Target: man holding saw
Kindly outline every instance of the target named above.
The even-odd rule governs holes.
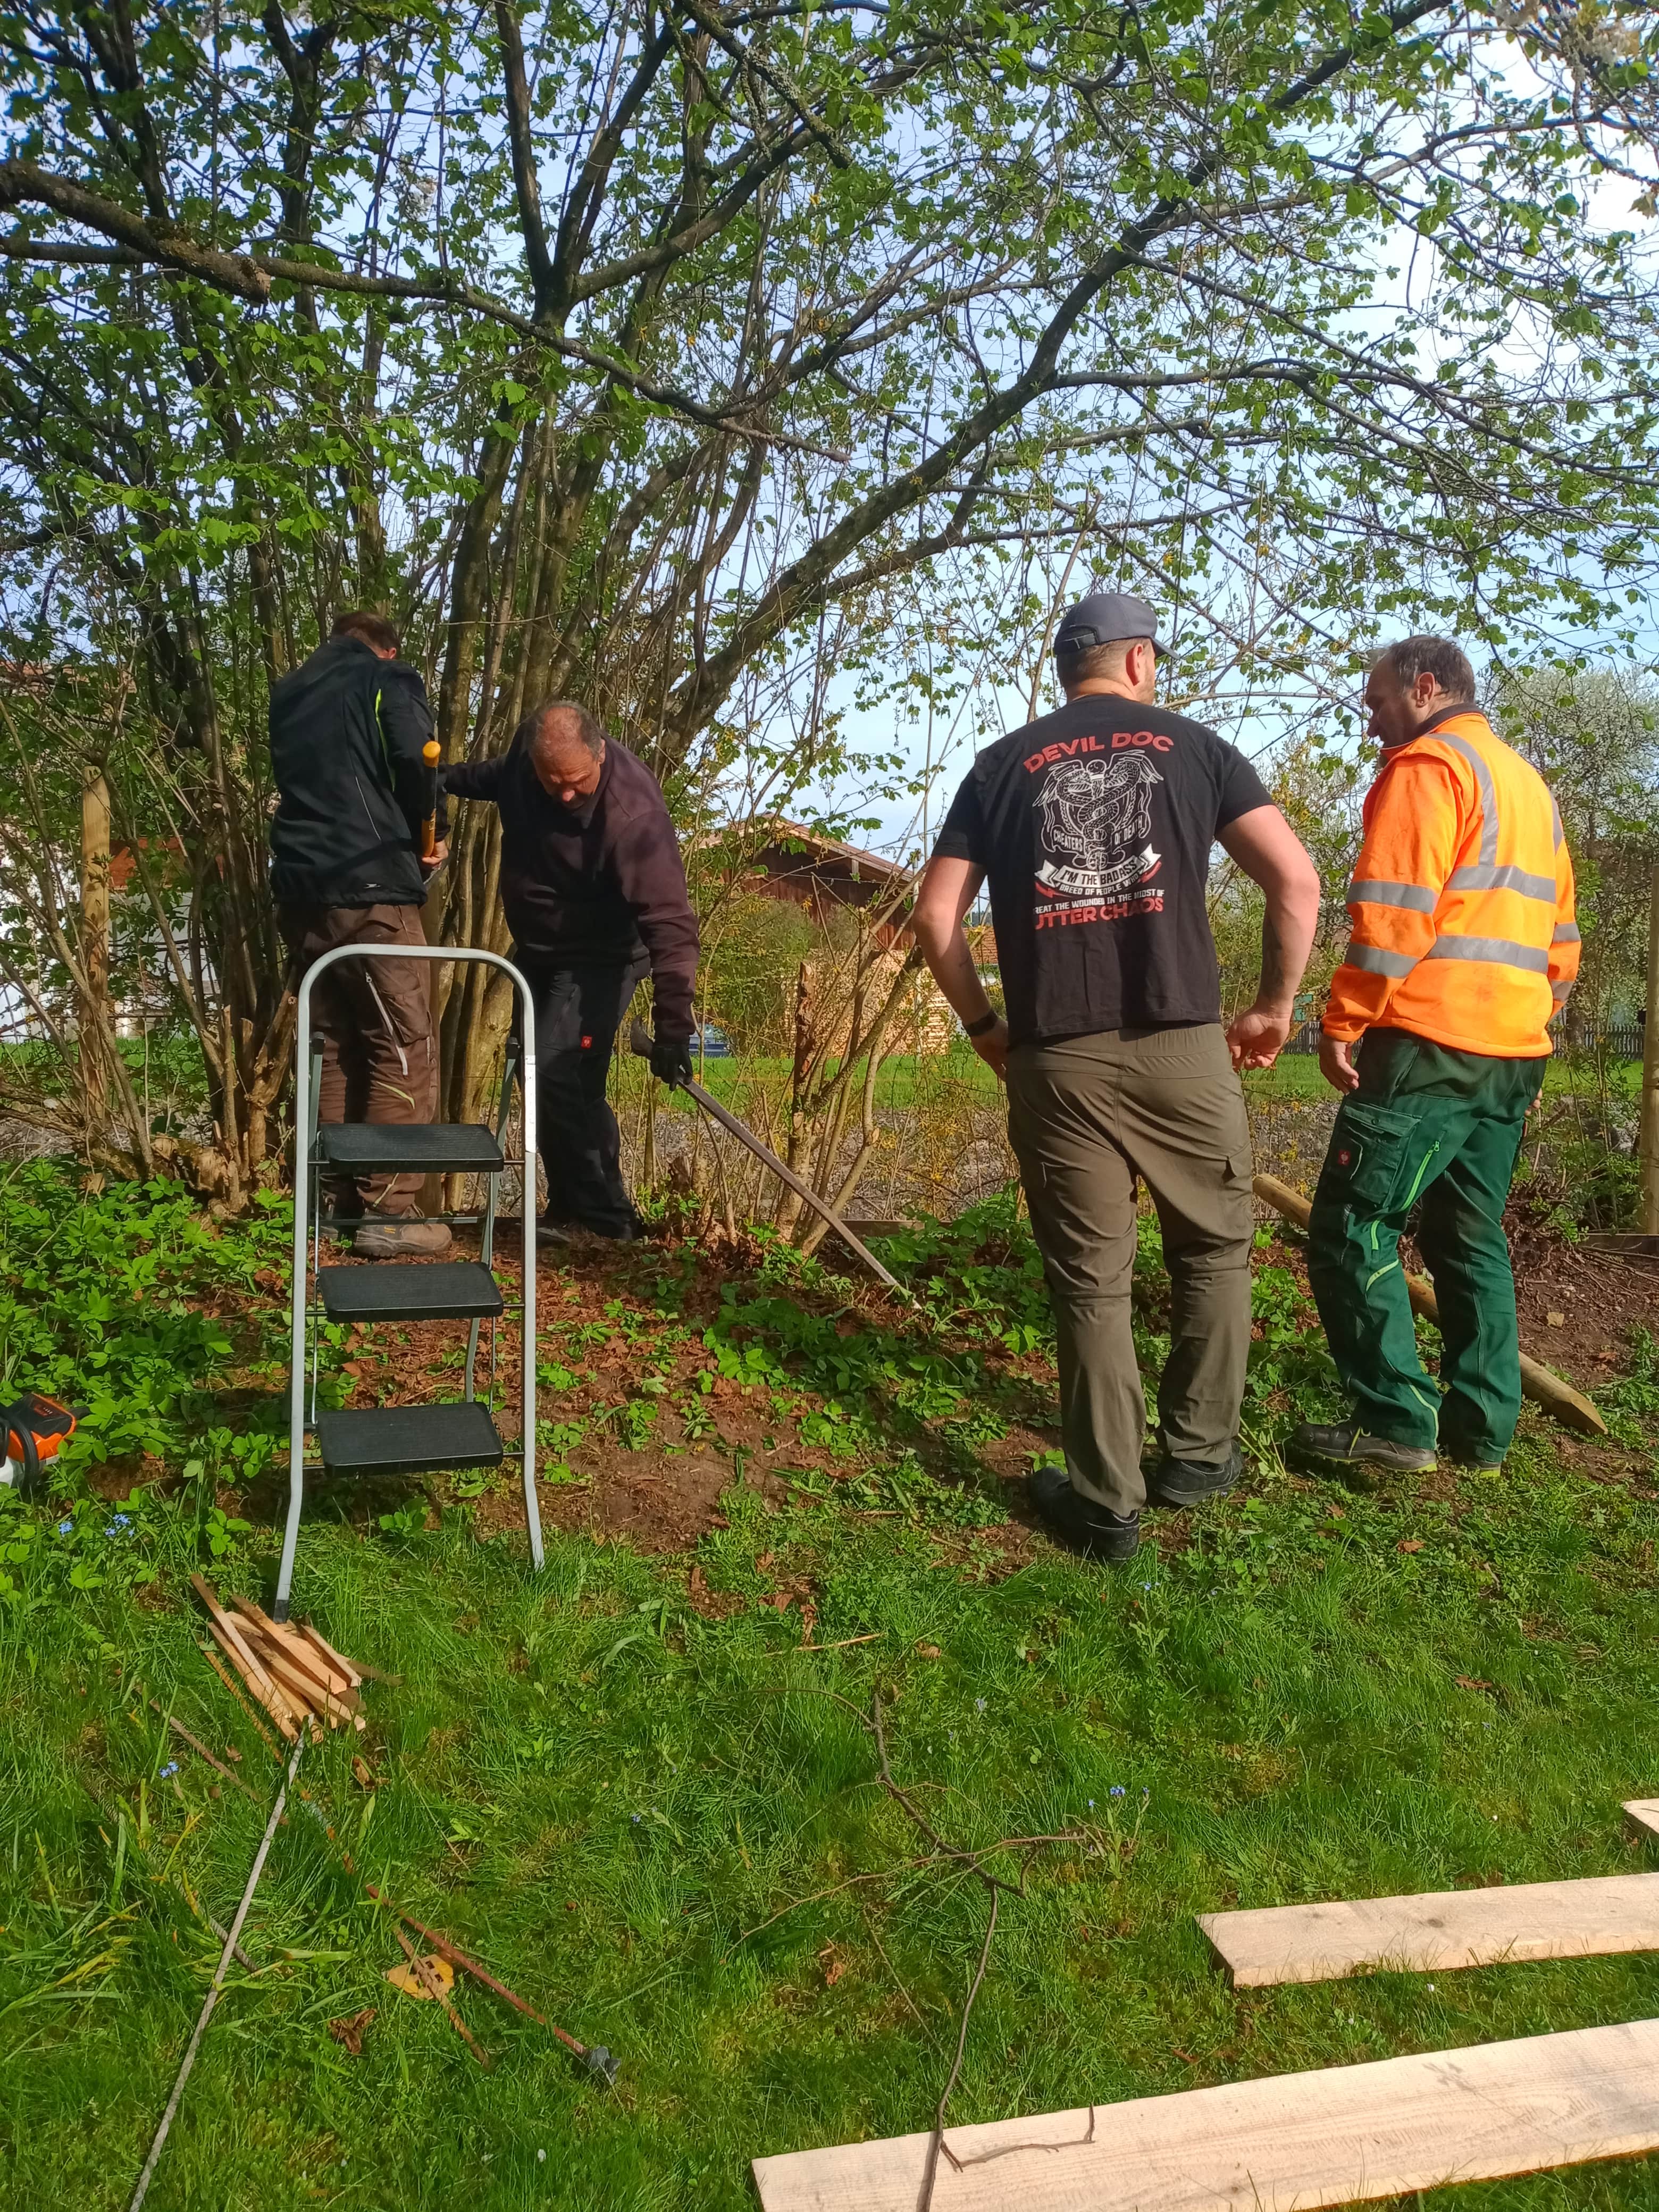
[[[1364,809],[1364,841],[1346,897],[1353,933],[1324,1012],[1321,1069],[1342,1097],[1310,1221],[1310,1277],[1340,1376],[1355,1411],[1350,1423],[1301,1425],[1286,1448],[1315,1464],[1401,1472],[1432,1470],[1437,1455],[1496,1474],[1514,1434],[1522,1400],[1517,1312],[1503,1217],[1526,1115],[1539,1091],[1552,1046],[1546,1025],[1570,995],[1580,959],[1573,872],[1557,806],[1538,772],[1498,738],[1474,703],[1474,671],[1455,642],[1416,635],[1389,647],[1373,665],[1364,696],[1382,757]],[[1438,1386],[1422,1368],[1397,1244],[1410,1210],[1421,1204],[1418,1240],[1435,1285],[1443,1340]]]
[[[398,633],[380,615],[357,610],[337,616],[330,639],[271,688],[270,753],[279,801],[270,830],[272,891],[296,980],[322,954],[344,944],[425,945],[420,918],[428,879],[446,855],[432,719],[420,673],[400,659]],[[312,1002],[323,1046],[319,1113],[324,1122],[429,1124],[437,1115],[439,1061],[424,962],[341,961],[319,979]],[[407,1173],[331,1188],[331,1204],[341,1217],[362,1217],[353,1243],[356,1253],[373,1259],[441,1255],[451,1245],[449,1228],[416,1215],[422,1177]]]
[[[1055,637],[1055,666],[1066,705],[982,750],[955,799],[917,896],[914,928],[926,960],[978,1053],[1007,1083],[1010,1129],[1055,1312],[1065,1464],[1033,1476],[1033,1503],[1064,1542],[1109,1560],[1133,1555],[1143,1504],[1190,1505],[1229,1490],[1242,1470],[1237,1432],[1250,1333],[1251,1154],[1238,1068],[1270,1066],[1287,1037],[1317,915],[1319,884],[1313,866],[1247,759],[1206,726],[1155,704],[1158,646],[1152,608],[1127,594],[1093,593],[1066,614]],[[1159,1448],[1149,1480],[1141,1465],[1146,1421],[1130,1319],[1138,1177],[1154,1198],[1172,1285],[1171,1349],[1159,1387]],[[1261,973],[1256,1001],[1224,1030],[1206,891],[1215,840],[1266,893]],[[988,880],[1007,1010],[1005,1022],[988,1002],[962,923],[981,883]]]

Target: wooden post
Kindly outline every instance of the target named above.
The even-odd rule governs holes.
[[[1659,1234],[1659,866],[1656,866],[1652,880],[1647,963],[1644,1062],[1638,1144],[1641,1165],[1641,1229],[1649,1235]]]
[[[82,789],[81,814],[80,954],[87,990],[78,1010],[81,1073],[88,1136],[103,1131],[108,1118],[108,1076],[104,1057],[108,1033],[108,997],[110,963],[110,796],[102,767],[94,767]]]

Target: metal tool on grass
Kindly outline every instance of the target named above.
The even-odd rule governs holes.
[[[452,1967],[465,1972],[537,2024],[548,2029],[557,2040],[608,2083],[616,2081],[618,2063],[606,2047],[586,2045],[538,2011],[452,1941],[395,1905],[373,1883],[363,1883],[366,1893],[422,1936]]]
[[[155,2171],[205,2032],[219,1997],[282,1815],[289,1789],[293,1784],[307,1740],[301,1732],[295,1743],[283,1782],[278,1790],[244,1892],[226,1939],[221,1958],[189,2042],[175,2082],[130,2203],[129,2212],[140,2212]]]
[[[815,1212],[890,1291],[908,1302],[909,1293],[825,1202],[810,1189],[767,1145],[696,1081],[687,1077],[673,1087],[684,1088],[700,1107],[734,1136]],[[648,1059],[653,1049],[653,1040],[643,1024],[635,1019],[631,1027],[630,1043],[634,1055]]]

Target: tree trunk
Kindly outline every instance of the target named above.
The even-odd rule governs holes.
[[[106,1052],[112,1048],[108,1000],[110,963],[110,794],[103,768],[95,767],[82,788],[81,809],[81,953],[84,988],[78,1010],[79,1056],[88,1146],[105,1134],[109,1119],[108,1077]]]
[[[1648,1234],[1659,1234],[1659,865],[1655,867],[1651,888],[1645,1000],[1645,1027],[1639,1146],[1641,1161],[1642,1230]]]

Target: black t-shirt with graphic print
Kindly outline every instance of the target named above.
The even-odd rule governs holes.
[[[939,836],[934,854],[972,861],[987,877],[1012,1044],[1133,1027],[1213,1023],[1220,1018],[1218,960],[1206,910],[1209,856],[1216,835],[1237,817],[1271,801],[1259,775],[1241,753],[1207,726],[1151,704],[1109,695],[1084,696],[986,748],[960,787]]]

